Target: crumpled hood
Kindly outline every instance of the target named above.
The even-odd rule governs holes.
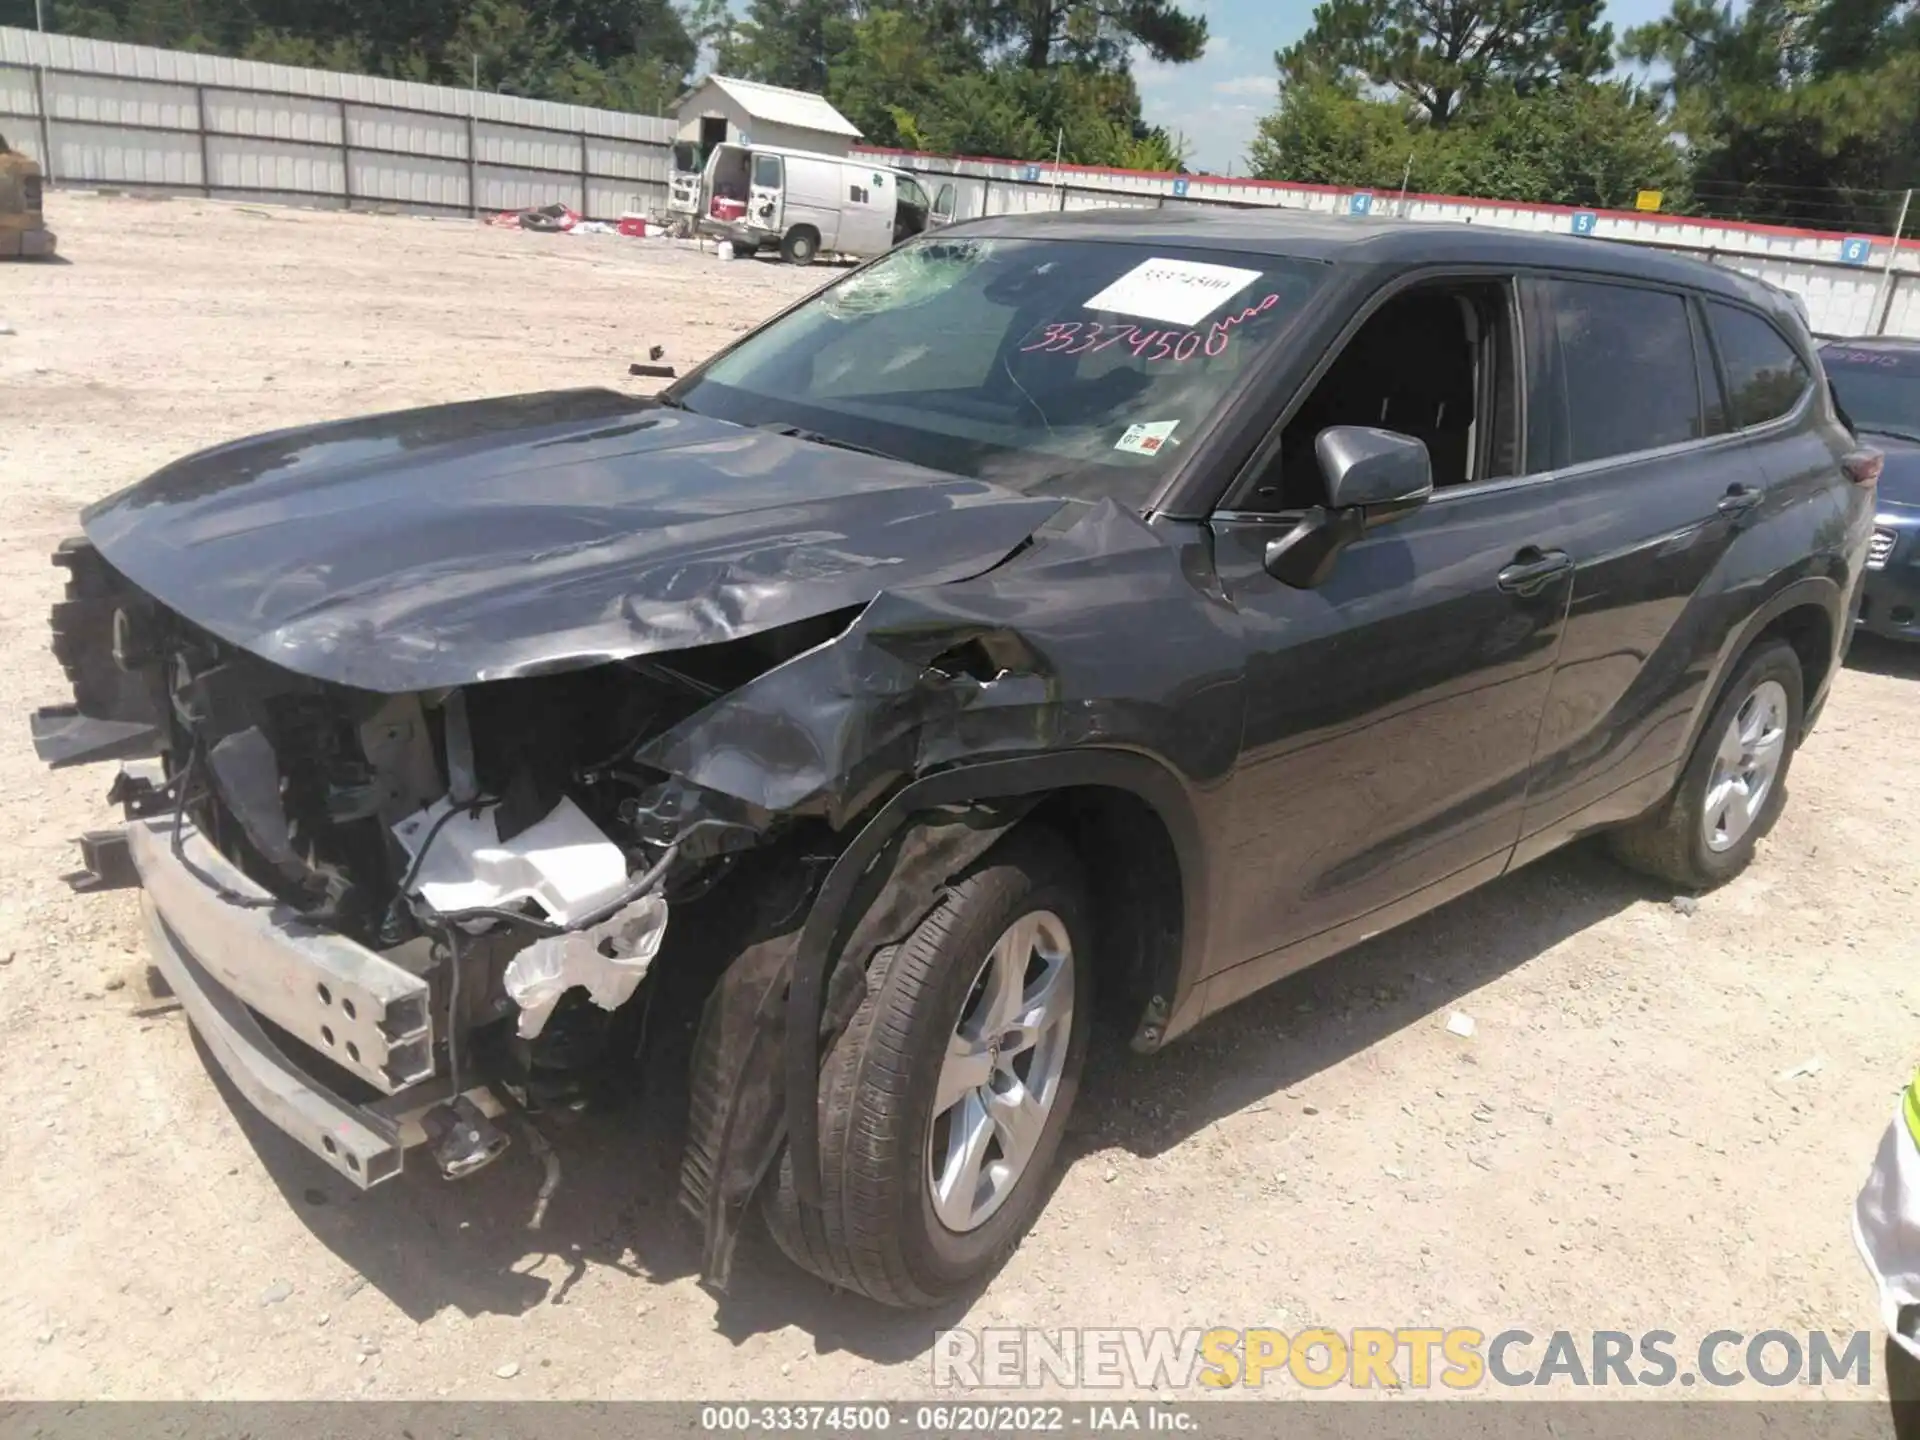
[[[1060,501],[1024,497],[993,485],[704,418],[605,390],[579,390],[450,405],[267,434],[183,458],[84,513],[86,535],[113,566],[160,602],[221,638],[300,674],[389,694],[537,673],[726,640],[868,602],[883,590],[966,578],[992,566],[1060,509]]]

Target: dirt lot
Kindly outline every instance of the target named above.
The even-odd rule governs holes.
[[[677,1140],[674,1079],[654,1074],[631,1111],[584,1121],[560,1139],[566,1178],[542,1231],[526,1229],[539,1169],[524,1150],[457,1187],[422,1172],[361,1198],[243,1111],[214,1084],[180,1014],[149,993],[132,898],[69,896],[70,837],[108,819],[101,772],[44,772],[27,745],[26,712],[66,696],[45,635],[58,575],[46,558],[82,506],[192,448],[274,426],[488,393],[627,382],[625,365],[656,342],[685,364],[825,277],[769,264],[726,264],[669,244],[496,232],[473,224],[58,194],[49,209],[70,263],[0,272],[0,533],[0,843],[0,1224],[10,1272],[0,1287],[0,1397],[420,1397],[899,1396],[926,1391],[934,1325],[1420,1325],[1676,1331],[1866,1328],[1875,1314],[1848,1232],[1852,1195],[1919,1050],[1920,659],[1877,647],[1855,657],[1797,768],[1786,817],[1748,875],[1686,914],[1585,847],[1564,853],[1245,1004],[1152,1063],[1098,1049],[1068,1145],[1073,1161],[1034,1234],[975,1304],[937,1317],[902,1316],[829,1295],[752,1238],[725,1304],[694,1284],[695,1239],[670,1202]],[[1445,1030],[1455,1009],[1478,1022],[1471,1040]]]

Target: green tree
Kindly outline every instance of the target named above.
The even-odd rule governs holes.
[[[1433,131],[1427,126],[1411,122],[1405,102],[1362,96],[1358,80],[1334,75],[1310,75],[1286,83],[1278,109],[1260,121],[1248,155],[1251,172],[1258,178],[1357,187],[1397,186],[1411,157],[1424,176],[1431,166],[1417,163],[1420,152],[1433,153]]]
[[[1575,81],[1527,97],[1506,89],[1486,95],[1441,136],[1428,159],[1432,173],[1423,178],[1421,188],[1443,193],[1606,208],[1631,208],[1639,190],[1662,191],[1666,208],[1677,208],[1685,204],[1685,163],[1653,99],[1626,83]]]
[[[1436,127],[1448,126],[1462,107],[1493,89],[1505,86],[1524,96],[1564,80],[1592,77],[1608,69],[1613,41],[1611,27],[1599,20],[1604,0],[1322,0],[1305,37],[1276,57],[1285,84],[1317,79],[1364,83],[1397,93]]]
[[[830,59],[827,92],[835,105],[860,129],[869,144],[923,149],[930,120],[925,118],[932,107],[952,103],[943,92],[949,81],[977,76],[981,69],[978,54],[961,38],[937,36],[923,13],[879,8],[851,26],[848,42]]]
[[[1205,18],[1180,9],[1172,0],[992,0],[974,7],[971,19],[984,39],[1030,70],[1043,71],[1063,60],[1110,70],[1124,69],[1130,47],[1137,43],[1158,61],[1183,62],[1198,59],[1205,49],[1209,32]]]
[[[1622,56],[1666,72],[1656,87],[1668,104],[1673,125],[1687,137],[1690,175],[1698,207],[1723,216],[1829,227],[1885,228],[1891,220],[1891,192],[1920,180],[1920,7],[1894,0],[1755,0],[1743,10],[1699,0],[1676,0],[1667,17],[1627,33]]]
[[[751,0],[738,33],[738,51],[734,63],[742,78],[819,93],[827,91],[831,56],[849,41],[853,20],[851,0]]]
[[[1627,207],[1641,188],[1662,190],[1674,204],[1684,199],[1685,163],[1653,98],[1622,82],[1572,81],[1525,96],[1510,86],[1484,92],[1442,128],[1404,100],[1367,97],[1350,81],[1322,78],[1287,85],[1279,110],[1262,121],[1250,154],[1253,172],[1264,178],[1391,190],[1406,182],[1411,190],[1538,203]]]
[[[728,0],[691,0],[685,15],[685,25],[713,72],[723,74],[736,74],[740,67],[740,41],[739,25],[733,14]]]

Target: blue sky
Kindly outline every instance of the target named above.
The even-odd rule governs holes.
[[[1259,118],[1273,110],[1277,98],[1273,52],[1294,42],[1310,25],[1314,0],[1184,0],[1183,8],[1207,16],[1212,37],[1203,58],[1187,65],[1160,65],[1142,58],[1134,66],[1147,120],[1183,134],[1192,147],[1190,166],[1222,173],[1246,173],[1245,152]],[[1668,0],[1612,0],[1604,14],[1618,33],[1667,12]]]

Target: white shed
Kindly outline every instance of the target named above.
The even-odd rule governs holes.
[[[862,133],[823,97],[807,92],[711,74],[684,97],[678,108],[676,140],[696,144],[702,157],[720,143],[753,143],[844,157]]]

